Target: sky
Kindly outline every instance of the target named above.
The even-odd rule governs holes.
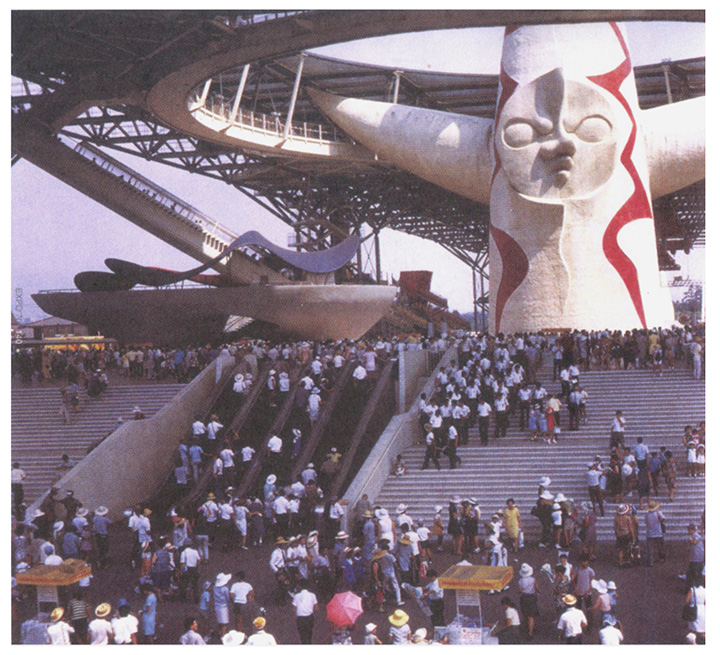
[[[35,320],[44,316],[29,296],[41,289],[71,289],[75,273],[85,270],[105,270],[104,259],[114,257],[156,266],[183,269],[195,266],[197,262],[22,159],[11,170],[11,298],[14,312],[21,306],[21,318]],[[406,68],[466,73],[498,73],[502,33],[502,28],[477,28],[451,31],[400,35],[322,48],[317,52],[338,58]],[[258,230],[281,247],[286,247],[290,227],[223,182],[110,151],[110,155],[121,160],[233,231]],[[381,235],[382,271],[397,276],[400,271],[421,268],[433,270],[433,291],[449,299],[450,308],[465,312],[472,312],[472,277],[469,268],[439,245],[386,229]],[[705,55],[704,24],[627,24],[629,46],[634,65],[656,63],[664,58],[681,59]],[[698,249],[690,258],[682,258],[683,269],[679,274],[700,279],[704,273],[704,253]]]

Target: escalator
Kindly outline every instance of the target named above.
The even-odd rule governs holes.
[[[298,370],[297,378],[291,387],[286,397],[277,409],[277,411],[267,429],[250,434],[245,430],[245,438],[240,437],[243,443],[251,445],[256,451],[252,464],[241,480],[234,495],[242,497],[262,487],[265,476],[271,472],[272,463],[267,461],[268,443],[273,435],[280,436],[283,440],[283,461],[289,461],[289,449],[291,449],[291,440],[286,434],[289,420],[295,409],[297,394],[301,385],[301,380],[309,370],[309,364]],[[284,471],[272,471],[282,479]]]
[[[335,377],[332,390],[328,397],[324,400],[320,414],[307,439],[303,445],[302,450],[293,467],[290,478],[290,482],[295,481],[300,474],[306,467],[309,462],[317,459],[316,452],[324,434],[327,429],[336,408],[350,379],[352,372],[357,364],[356,360],[346,362]]]
[[[222,431],[216,448],[220,451],[222,443],[226,440],[233,441],[235,434],[242,444],[242,435],[253,431],[257,426],[257,414],[264,413],[261,409],[263,394],[269,371],[272,367],[272,362],[267,362],[260,366],[257,378],[249,394],[241,399],[238,406],[238,393],[233,390],[235,376],[245,368],[244,364],[238,365],[233,372],[230,383],[224,387],[211,411],[203,418],[207,421],[212,414],[218,416],[218,421],[225,426]],[[190,505],[200,502],[212,480],[212,459],[204,464],[202,472],[197,482],[191,491],[183,500],[183,504]]]
[[[334,477],[330,489],[330,495],[340,497],[362,465],[395,412],[395,395],[393,390],[394,378],[393,374],[396,367],[396,361],[388,361],[383,364],[377,380],[358,422],[357,423],[342,458],[340,469]]]
[[[318,485],[326,492],[326,497],[330,497],[328,493],[335,477],[341,468],[343,456],[350,444],[351,438],[377,383],[377,378],[374,383],[356,381],[350,374],[348,383],[340,389],[336,407],[329,419],[328,424],[321,435],[317,444],[307,461],[312,461],[318,474]],[[324,465],[333,447],[342,456],[340,464],[336,466]],[[357,366],[358,362],[354,361],[352,365],[352,371]],[[330,466],[331,470],[326,470]]]

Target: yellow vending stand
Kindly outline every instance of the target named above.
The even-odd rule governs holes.
[[[58,565],[41,565],[33,567],[21,573],[16,573],[16,580],[18,584],[36,587],[37,607],[38,615],[33,619],[25,622],[22,627],[23,644],[45,644],[45,629],[50,622],[49,614],[56,607],[65,605],[68,599],[64,589],[90,576],[92,572],[91,566],[82,560],[74,559],[69,559]]]
[[[513,568],[466,564],[462,562],[451,567],[438,577],[438,582],[441,589],[454,591],[456,599],[456,617],[447,627],[436,629],[436,639],[449,634],[451,644],[497,644],[497,638],[490,636],[490,628],[482,626],[481,591],[500,591],[506,587],[513,578]]]

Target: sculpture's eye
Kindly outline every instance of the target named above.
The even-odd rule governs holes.
[[[505,125],[503,132],[503,139],[506,145],[511,148],[522,148],[527,146],[534,142],[538,137],[538,133],[533,126],[529,122],[521,120],[516,120]]]
[[[582,119],[574,130],[567,129],[569,132],[574,133],[576,137],[582,141],[589,143],[598,143],[608,138],[612,131],[612,126],[607,119],[599,115],[592,115]]]

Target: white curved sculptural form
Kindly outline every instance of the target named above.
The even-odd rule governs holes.
[[[668,194],[704,178],[704,98],[644,111],[639,109],[633,72],[623,34],[615,23],[507,27],[501,62],[499,97],[495,121],[418,108],[352,99],[312,91],[313,99],[343,129],[383,158],[438,185],[475,200],[490,204],[490,325],[494,332],[549,329],[623,329],[670,325],[673,317],[669,293],[660,282],[651,199]]]

